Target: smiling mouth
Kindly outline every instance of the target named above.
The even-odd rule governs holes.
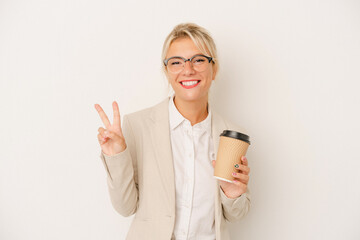
[[[183,87],[187,89],[192,88],[198,85],[200,81],[201,80],[192,80],[190,81],[181,81],[180,83]]]

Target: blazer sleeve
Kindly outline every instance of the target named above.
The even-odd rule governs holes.
[[[101,151],[100,157],[104,165],[107,175],[107,183],[111,201],[114,208],[118,213],[125,217],[132,215],[137,211],[139,199],[138,201],[139,193],[137,175],[136,150],[134,134],[127,116],[124,114],[122,130],[126,143],[127,147],[124,151],[112,156],[107,155]]]
[[[250,196],[250,192],[248,187],[247,191],[237,198],[232,199],[227,197],[222,190],[220,186],[219,185],[220,190],[221,200],[223,210],[223,214],[226,220],[230,222],[234,222],[239,220],[245,216],[248,212],[250,209],[250,203],[251,205]]]

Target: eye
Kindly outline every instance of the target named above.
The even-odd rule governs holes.
[[[206,58],[201,56],[199,56],[195,57],[192,61],[193,63],[199,65],[204,63],[207,59]]]
[[[202,59],[198,58],[200,59],[195,59],[195,62],[204,62],[206,60]]]
[[[172,66],[176,67],[180,66],[184,64],[182,59],[180,58],[173,58],[169,60],[168,63],[171,67]]]

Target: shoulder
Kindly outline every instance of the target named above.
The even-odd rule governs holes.
[[[165,116],[168,111],[168,107],[169,97],[167,97],[160,102],[150,107],[124,115],[124,120],[126,119],[131,122],[134,123],[145,122],[143,121],[151,120],[155,121],[157,117],[161,116]]]
[[[219,114],[215,111],[212,111],[214,121],[220,121],[225,125],[228,130],[231,130],[239,132],[244,134],[249,135],[249,133],[247,129],[242,125],[237,122],[230,120]]]

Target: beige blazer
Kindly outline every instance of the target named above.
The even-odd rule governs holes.
[[[107,183],[111,201],[113,206],[118,213],[125,217],[135,214],[126,238],[130,240],[167,240],[174,239],[173,233],[175,221],[175,183],[170,133],[168,105],[170,96],[154,106],[134,113],[124,115],[122,129],[128,147],[122,152],[113,156],[105,156],[102,151],[100,156],[107,172]],[[234,199],[227,198],[221,189],[218,180],[215,185],[216,191],[215,196],[208,196],[215,199],[215,218],[216,240],[230,240],[226,221],[232,222],[241,219],[250,209],[250,195],[249,191]],[[217,153],[220,136],[223,130],[228,129],[246,133],[243,129],[225,120],[212,109],[212,134],[215,153]]]

